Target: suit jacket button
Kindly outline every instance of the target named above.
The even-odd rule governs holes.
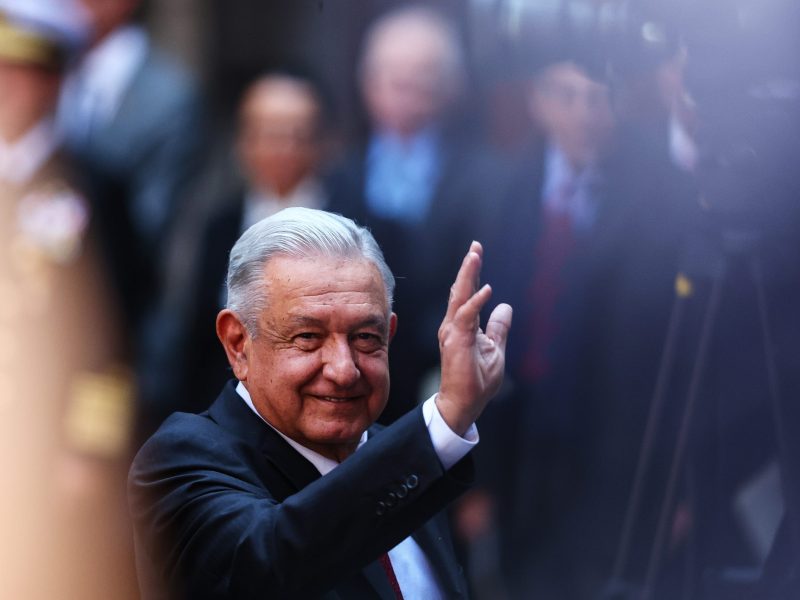
[[[386,506],[391,508],[397,504],[398,496],[393,492],[389,492],[386,497],[385,504]]]
[[[387,507],[387,506],[384,502],[380,501],[377,504],[376,513],[379,517],[385,514]]]
[[[417,487],[419,483],[419,479],[417,475],[413,474],[406,478],[405,484],[409,490],[413,490]]]
[[[403,483],[401,484],[400,484],[395,493],[398,498],[400,499],[405,498],[408,494],[408,489],[407,484]]]

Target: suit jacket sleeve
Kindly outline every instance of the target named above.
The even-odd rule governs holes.
[[[139,540],[169,587],[190,598],[222,598],[307,597],[323,593],[354,574],[424,524],[466,488],[473,476],[469,457],[445,472],[436,455],[419,409],[414,411],[377,435],[333,471],[281,499],[281,489],[292,476],[270,456],[243,443],[204,416],[175,414],[141,450],[133,465],[129,481],[131,509]],[[400,489],[392,507],[378,504]]]

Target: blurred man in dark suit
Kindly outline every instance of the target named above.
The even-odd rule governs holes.
[[[519,317],[521,334],[509,346],[509,374],[514,386],[504,410],[516,417],[516,434],[504,439],[511,447],[494,447],[486,458],[488,463],[511,451],[521,458],[506,471],[493,471],[494,500],[501,533],[504,563],[516,598],[538,593],[546,597],[583,598],[598,592],[609,576],[633,475],[633,470],[666,331],[679,252],[691,217],[691,197],[665,151],[659,153],[630,134],[621,135],[612,106],[602,49],[575,43],[544,55],[527,92],[531,114],[543,134],[541,142],[530,149],[492,219],[492,233],[485,236],[489,259],[486,271],[500,297],[526,309]],[[502,425],[507,414],[490,415]]]
[[[133,332],[138,335],[150,308],[161,289],[165,251],[176,220],[181,213],[187,186],[195,176],[203,150],[204,121],[198,89],[184,69],[155,49],[145,29],[135,21],[142,0],[81,0],[91,26],[92,36],[89,47],[68,75],[59,104],[58,121],[68,147],[80,161],[87,174],[90,194],[101,225],[101,234],[126,319]]]
[[[92,33],[87,47],[67,74],[58,107],[57,122],[67,147],[83,171],[88,196],[93,206],[103,255],[118,303],[122,306],[129,344],[135,357],[138,403],[137,412],[144,423],[139,427],[146,432],[148,421],[154,421],[162,382],[153,366],[165,362],[162,340],[170,338],[172,324],[158,319],[157,307],[163,300],[169,249],[177,222],[186,215],[188,186],[192,184],[204,153],[206,124],[199,90],[185,69],[155,48],[145,28],[139,22],[142,0],[80,0]]]
[[[351,153],[333,174],[329,186],[330,208],[370,227],[385,253],[388,263],[399,278],[396,305],[403,314],[415,313],[415,321],[395,340],[393,373],[397,382],[397,402],[391,402],[385,416],[387,421],[398,416],[423,397],[426,375],[435,371],[439,354],[434,342],[446,289],[447,274],[458,266],[461,248],[474,238],[479,207],[487,202],[489,187],[495,182],[485,152],[456,126],[454,117],[467,80],[460,38],[452,23],[431,8],[412,5],[399,8],[380,17],[366,33],[359,69],[359,82],[370,125],[370,134],[364,146]]]
[[[254,223],[286,207],[326,208],[327,199],[317,172],[324,153],[325,113],[320,91],[312,80],[302,74],[276,71],[262,75],[248,85],[240,103],[236,141],[236,156],[243,178],[207,222],[194,253],[192,282],[185,293],[178,318],[187,318],[187,329],[175,353],[182,363],[176,389],[169,391],[173,398],[165,398],[160,416],[167,416],[171,410],[203,411],[215,399],[217,391],[231,375],[228,362],[214,332],[213,324],[217,314],[226,304],[225,278],[230,250],[240,235]]]
[[[593,356],[603,348],[597,344],[607,277],[617,257],[622,203],[610,190],[614,174],[612,144],[615,124],[609,89],[590,49],[577,45],[548,50],[538,57],[538,64],[529,76],[527,99],[532,119],[543,135],[522,158],[486,222],[487,274],[496,284],[496,293],[523,309],[518,320],[521,333],[509,346],[509,374],[513,387],[510,399],[492,409],[504,414],[486,415],[503,430],[506,419],[513,415],[516,430],[482,449],[487,463],[496,465],[485,482],[493,492],[506,574],[519,598],[539,593],[546,597],[568,598],[574,582],[564,571],[571,548],[563,548],[565,532],[583,489],[590,445]],[[510,452],[520,457],[512,463],[501,459]]]

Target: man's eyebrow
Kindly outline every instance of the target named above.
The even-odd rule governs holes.
[[[384,315],[373,315],[366,318],[357,324],[356,329],[367,327],[373,327],[379,330],[383,333],[385,333],[387,329],[387,321]]]
[[[288,324],[292,326],[300,326],[317,327],[321,327],[323,324],[321,320],[311,317],[299,315],[294,315],[288,317]]]
[[[356,323],[353,329],[359,329],[367,327],[373,327],[385,333],[387,329],[387,322],[385,316],[376,314],[367,317]],[[291,327],[317,327],[321,328],[325,326],[323,321],[313,317],[298,315],[294,315],[288,317],[288,325]]]

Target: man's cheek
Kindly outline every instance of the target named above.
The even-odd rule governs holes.
[[[381,352],[361,357],[358,362],[358,366],[364,376],[376,379],[379,379],[388,374],[389,369],[388,364],[388,354],[384,351]]]

